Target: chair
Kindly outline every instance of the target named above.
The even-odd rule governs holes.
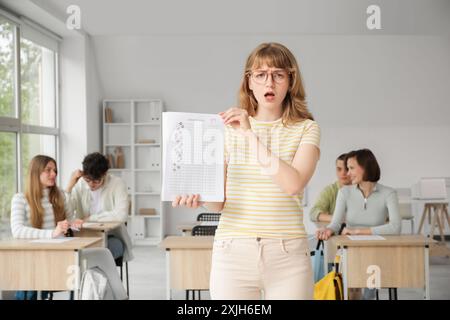
[[[123,266],[125,263],[125,267],[126,285],[126,290],[128,297],[129,295],[129,278],[128,267],[128,263],[126,260],[124,263],[123,259],[123,255],[122,257],[117,257],[119,258],[115,259],[115,265],[120,268],[120,280],[123,281]]]
[[[219,221],[220,219],[221,214],[219,213],[200,213],[197,217],[197,221]]]
[[[114,260],[110,251],[106,248],[90,248],[81,250],[81,255],[80,257],[81,261],[86,260],[86,270],[91,268],[98,267],[105,272],[112,289],[113,293],[112,299],[117,300],[126,300],[130,297],[126,293],[121,280],[118,276],[114,264]]]
[[[217,226],[201,225],[196,225],[198,226],[194,226],[191,232],[191,235],[194,236],[214,236],[217,228]]]
[[[125,267],[126,285],[126,289],[128,297],[129,295],[129,278],[128,265],[128,261],[123,262],[123,256],[116,258],[115,261],[116,266],[120,268],[120,278],[122,282],[123,280],[123,266],[125,263]],[[127,227],[127,222],[125,222],[125,227]],[[129,201],[129,205],[131,208],[131,204]]]
[[[411,234],[414,234],[414,217],[412,213],[412,207],[410,203],[399,203],[399,212],[402,220],[410,221],[411,225]]]

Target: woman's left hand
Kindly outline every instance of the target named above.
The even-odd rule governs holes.
[[[84,222],[84,221],[80,219],[76,219],[72,221],[71,220],[70,225],[71,229],[72,227],[77,229],[79,230],[81,229]]]
[[[358,229],[352,229],[345,227],[342,231],[341,235],[357,235],[359,234]]]
[[[251,130],[251,126],[250,125],[248,112],[244,109],[235,107],[229,109],[224,112],[220,112],[219,114],[222,118],[224,122],[225,125],[229,124],[235,129],[239,129],[244,133],[245,133]]]

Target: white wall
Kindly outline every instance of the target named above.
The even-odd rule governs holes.
[[[86,41],[86,86],[87,112],[86,111],[87,118],[87,148],[86,153],[98,152],[102,152],[102,128],[100,124],[102,123],[102,104],[103,92],[98,73],[96,58],[96,54],[94,50],[91,37],[87,35],[85,39]]]
[[[60,90],[61,94],[60,99],[60,127],[61,131],[60,138],[61,159],[59,164],[60,170],[61,185],[65,187],[70,177],[71,172],[80,166],[81,156],[85,154],[87,149],[86,108],[86,81],[85,58],[85,39],[81,36],[66,37],[61,43],[60,50]]]
[[[102,94],[96,67],[96,61],[89,36],[83,35],[65,37],[61,43],[61,53],[60,68],[61,82],[60,121],[61,135],[60,139],[61,155],[60,168],[61,184],[64,188],[68,182],[71,174],[75,169],[80,168],[82,160],[86,154],[96,151],[101,151],[101,118],[100,120],[101,111],[100,107]]]
[[[450,176],[450,150],[447,142],[450,137],[450,110],[447,95],[450,79],[450,42],[448,37],[428,36],[324,36],[278,36],[272,37],[246,36],[203,36],[93,37],[101,82],[104,88],[104,98],[162,98],[168,111],[218,112],[236,104],[238,87],[244,63],[249,52],[259,43],[265,41],[279,41],[289,47],[299,60],[306,86],[310,108],[322,128],[322,156],[316,172],[309,186],[309,204],[313,202],[322,188],[334,180],[334,159],[343,152],[358,148],[367,147],[372,149],[380,162],[382,173],[382,183],[395,187],[408,187],[421,176]],[[176,233],[176,223],[190,220],[196,215],[192,211],[167,207],[168,233]],[[312,226],[304,219],[311,231]],[[309,208],[304,209],[306,217]]]

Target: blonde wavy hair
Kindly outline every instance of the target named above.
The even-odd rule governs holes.
[[[44,187],[40,181],[40,176],[49,162],[53,162],[56,168],[56,162],[53,158],[43,155],[36,155],[30,162],[25,191],[25,196],[28,202],[30,209],[30,222],[33,228],[42,228],[45,211],[41,203]],[[49,188],[49,200],[52,205],[54,214],[55,226],[59,221],[63,221],[66,217],[64,205],[64,198],[62,194],[55,184],[55,185]]]
[[[315,120],[307,107],[306,96],[300,71],[296,60],[292,53],[284,46],[278,43],[263,43],[256,47],[247,59],[245,67],[244,76],[242,79],[239,92],[239,106],[247,111],[250,116],[254,116],[258,107],[258,103],[249,87],[249,80],[252,70],[259,68],[264,64],[270,67],[285,69],[289,73],[290,83],[288,91],[282,105],[283,111],[282,118],[282,122],[285,126],[291,124],[307,119]]]

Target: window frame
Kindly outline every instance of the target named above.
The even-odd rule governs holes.
[[[48,48],[54,52],[54,75],[53,75],[55,90],[55,111],[54,109],[55,126],[53,127],[25,124],[22,121],[21,106],[22,108],[21,91],[21,41],[22,35],[21,28],[25,23],[27,28],[33,28],[35,32],[42,34],[44,37],[49,36],[36,27],[30,26],[30,22],[22,21],[4,10],[0,9],[0,17],[14,26],[13,31],[15,69],[14,67],[14,101],[15,117],[8,117],[0,116],[0,132],[6,132],[15,133],[16,141],[16,192],[22,192],[24,188],[22,184],[23,179],[22,164],[22,155],[23,151],[21,142],[22,138],[22,134],[33,134],[54,136],[55,140],[55,159],[58,164],[60,157],[60,83],[59,65],[60,61],[59,50]],[[57,182],[60,183],[60,175],[58,175]]]

